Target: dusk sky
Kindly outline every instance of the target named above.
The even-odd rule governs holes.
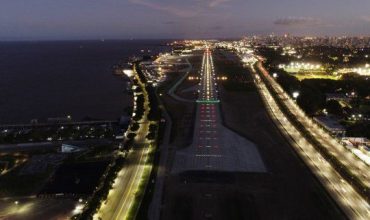
[[[240,37],[244,35],[277,33],[275,34],[289,33],[297,35],[370,35],[370,0],[65,0],[61,1],[41,0],[0,0],[0,40],[15,40],[28,39],[32,40],[51,39],[95,39],[104,38],[109,39],[146,38],[187,38]]]

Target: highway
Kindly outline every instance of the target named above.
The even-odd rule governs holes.
[[[127,163],[124,167],[118,174],[113,186],[109,193],[106,201],[102,205],[98,211],[94,216],[94,219],[113,220],[122,220],[127,219],[130,212],[135,216],[137,210],[131,210],[132,206],[135,201],[136,196],[135,195],[139,189],[139,187],[143,180],[143,175],[147,168],[152,168],[146,164],[148,158],[148,154],[151,149],[150,142],[146,139],[149,129],[149,122],[147,118],[149,111],[149,98],[145,88],[145,84],[141,82],[134,65],[134,73],[132,77],[136,78],[138,82],[138,86],[142,89],[144,97],[144,114],[142,118],[139,122],[140,126],[136,133],[134,148],[127,156]],[[134,92],[134,97],[137,97],[138,93]]]
[[[271,117],[275,123],[290,142],[292,146],[300,156],[305,163],[316,176],[346,215],[351,219],[370,219],[370,207],[367,201],[360,195],[354,189],[348,182],[344,180],[331,164],[317,151],[315,147],[306,140],[305,136],[301,134],[283,113],[280,109],[276,101],[270,93],[266,86],[254,69],[252,64],[251,67],[255,74],[253,74],[257,87]],[[262,64],[257,64],[260,69]]]
[[[332,137],[315,123],[311,118],[307,117],[303,111],[299,108],[295,101],[290,98],[288,94],[286,94],[278,83],[271,77],[263,66],[261,62],[258,62],[257,66],[277,94],[279,94],[280,100],[282,100],[284,104],[290,111],[315,139],[332,155],[336,158],[350,171],[353,176],[356,176],[368,189],[370,186],[370,177],[369,166],[365,164],[365,162],[361,160],[348,150],[336,140]]]

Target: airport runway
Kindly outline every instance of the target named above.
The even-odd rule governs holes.
[[[175,161],[172,172],[177,173],[185,171],[196,170],[226,171],[235,172],[265,172],[266,170],[262,160],[255,144],[240,136],[222,125],[218,95],[216,77],[213,64],[212,53],[210,49],[206,47],[203,57],[201,73],[201,80],[199,86],[199,96],[197,100],[196,118],[192,145],[184,149],[177,151]]]

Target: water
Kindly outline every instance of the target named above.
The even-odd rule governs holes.
[[[167,42],[156,40],[128,40],[126,41],[79,41],[57,42],[0,42],[0,123],[28,123],[32,118],[37,118],[42,121],[49,117],[59,117],[70,115],[77,120],[87,117],[102,119],[116,119],[124,113],[123,109],[131,103],[130,95],[124,94],[125,82],[117,76],[112,75],[112,66],[132,55],[139,54],[142,49],[150,50],[154,53],[169,49],[163,45]]]

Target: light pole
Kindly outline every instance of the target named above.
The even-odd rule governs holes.
[[[292,93],[292,95],[295,101],[297,99],[300,94],[298,91],[296,91]]]

